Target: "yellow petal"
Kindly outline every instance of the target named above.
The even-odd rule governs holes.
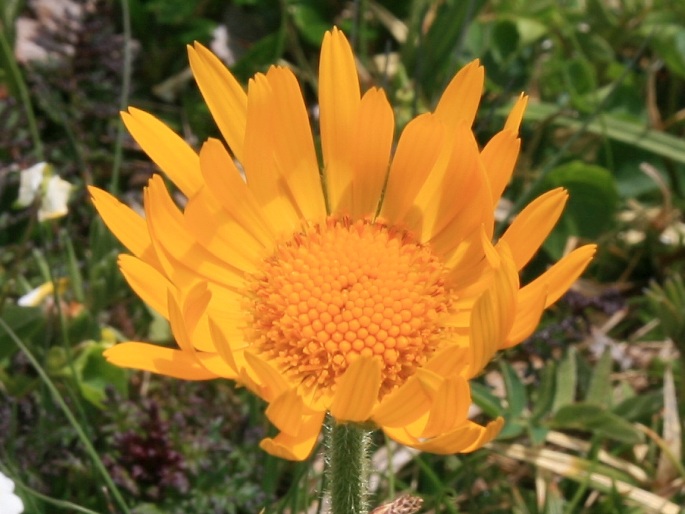
[[[481,293],[486,282],[485,277],[489,270],[488,262],[483,258],[483,241],[489,239],[483,227],[479,226],[466,236],[455,246],[455,242],[448,237],[449,231],[443,231],[441,235],[432,239],[431,244],[437,254],[443,256],[448,274],[445,282],[458,291],[462,298],[466,295],[475,297]]]
[[[234,352],[234,348],[224,335],[221,329],[214,319],[209,318],[208,322],[213,344],[217,352],[230,368],[237,377],[238,371],[240,369],[236,360]]]
[[[189,291],[184,292],[182,308],[183,308],[183,315],[187,328],[191,334],[205,313],[212,296],[207,283],[199,283]]]
[[[251,325],[251,315],[246,305],[252,300],[246,296],[246,291],[236,291],[214,284],[208,283],[208,287],[212,295],[211,301],[206,314],[214,320],[231,347],[233,352],[240,352],[248,347],[244,339]],[[240,360],[242,356],[235,355],[236,359]]]
[[[267,408],[265,414],[272,424],[282,432],[291,436],[296,436],[300,432],[305,410],[305,406],[301,397],[294,388],[282,393],[271,402]]]
[[[556,263],[543,274],[521,289],[521,293],[529,294],[535,296],[546,295],[545,309],[556,302],[571,286],[583,272],[593,257],[596,251],[596,245],[590,244],[576,249]]]
[[[201,246],[187,229],[184,223],[183,216],[173,202],[162,180],[158,175],[153,175],[145,192],[145,202],[146,218],[150,232],[153,236],[153,244],[167,275],[176,285],[183,288],[199,280],[221,283],[227,287],[239,288],[243,286],[243,271],[235,268],[230,261],[230,256],[218,256],[211,253]]]
[[[506,244],[499,249],[500,255],[499,267],[494,272],[492,284],[475,303],[472,313],[471,354],[471,368],[469,372],[469,378],[479,373],[487,364],[510,332],[514,319],[516,302],[516,293],[518,289],[518,276]]]
[[[392,108],[388,102],[384,92],[376,88],[372,88],[366,92],[362,98],[355,131],[355,150],[352,154],[353,160],[351,186],[341,200],[340,205],[334,207],[333,212],[340,214],[349,214],[355,219],[375,216],[380,199],[383,186],[389,169],[390,155],[394,131],[394,116]]]
[[[415,199],[416,212],[421,218],[418,230],[422,242],[430,242],[437,238],[451,238],[453,247],[479,227],[493,227],[493,212],[489,202],[491,197],[489,186],[472,131],[465,124],[461,123],[454,128],[454,143],[447,165],[441,169],[434,169]],[[411,227],[419,225],[411,217],[407,217],[407,224]]]
[[[414,421],[422,415],[430,404],[430,398],[426,393],[425,389],[416,377],[412,375],[406,382],[383,398],[379,406],[373,413],[372,420],[380,426],[387,427],[401,427]]]
[[[183,351],[140,342],[124,342],[116,345],[106,350],[103,354],[108,362],[118,366],[148,371],[176,378],[188,380],[205,380],[219,378],[206,368],[191,354]]]
[[[218,353],[209,324],[209,315],[218,316],[226,323],[231,324],[232,330],[223,334],[231,333],[232,339],[243,341],[245,324],[243,320],[242,305],[244,300],[242,294],[205,281],[200,281],[182,290],[182,308],[185,325],[193,347],[200,352]],[[238,337],[232,337],[237,333]]]
[[[182,350],[192,355],[195,351],[188,335],[188,331],[186,330],[185,321],[183,314],[177,300],[175,291],[169,289],[167,298],[167,302],[169,314],[169,320],[172,331],[173,334],[177,343]]]
[[[545,308],[547,295],[545,290],[541,292],[534,289],[528,289],[524,288],[517,293],[516,317],[511,329],[505,341],[502,342],[500,349],[509,348],[519,343],[533,334],[539,323]]]
[[[326,216],[326,209],[316,153],[308,116],[301,91],[296,78],[289,69],[281,67],[273,67],[265,74],[270,86],[269,107],[271,114],[272,146],[283,187],[291,195],[301,217],[311,222],[322,222]]]
[[[255,382],[260,388],[260,395],[265,401],[270,402],[280,395],[291,388],[285,377],[268,362],[262,358],[250,352],[244,352],[246,364],[249,366],[247,370]]]
[[[137,257],[141,258],[154,265],[157,261],[153,250],[149,233],[144,218],[103,190],[89,185],[88,189],[95,207],[107,226],[122,244]]]
[[[461,377],[451,377],[443,381],[434,398],[430,410],[428,421],[421,436],[427,438],[438,436],[450,430],[457,424],[465,421],[471,401],[471,397],[469,387],[467,381]]]
[[[243,164],[247,178],[247,184],[257,200],[267,221],[274,227],[277,234],[290,234],[299,227],[300,219],[299,207],[291,194],[283,172],[278,165],[274,150],[275,138],[282,136],[273,132],[273,101],[275,94],[266,76],[258,73],[248,84],[248,105]]]
[[[152,266],[140,259],[126,254],[121,254],[118,259],[119,266],[126,280],[137,295],[146,303],[164,317],[168,319],[167,296],[169,289],[173,287],[169,280]]]
[[[460,373],[468,361],[468,351],[466,347],[453,344],[437,352],[425,363],[424,368],[433,372],[442,377],[446,378]]]
[[[337,213],[339,208],[343,203],[343,199],[353,180],[353,162],[352,157],[357,150],[354,146],[360,102],[359,81],[354,57],[348,41],[339,29],[333,27],[332,31],[326,33],[322,43],[319,70],[319,99],[321,143],[328,196],[332,212]]]
[[[498,418],[484,427],[468,421],[448,433],[430,440],[415,447],[423,451],[439,454],[466,453],[474,451],[493,439],[499,432],[503,424],[503,418]]]
[[[215,197],[218,203],[228,216],[227,223],[235,224],[244,232],[248,233],[265,248],[270,249],[274,246],[275,238],[274,229],[263,216],[262,209],[253,193],[248,187],[232,159],[221,142],[216,139],[210,138],[203,145],[200,152],[200,164],[207,191]]]
[[[169,319],[173,334],[180,348],[185,352],[192,356],[205,368],[217,376],[232,379],[236,379],[238,375],[233,367],[228,364],[214,349],[212,339],[201,341],[194,340],[198,332],[194,328],[204,311],[209,300],[209,294],[204,284],[198,284],[184,300],[184,306],[180,305],[174,293],[170,291],[167,303],[169,307]],[[212,352],[204,351],[208,346]]]
[[[401,135],[393,158],[388,177],[388,181],[384,195],[380,216],[387,221],[394,224],[399,223],[413,207],[416,194],[421,188],[435,167],[444,165],[447,151],[445,146],[446,126],[431,114],[425,114],[417,117],[407,125]]]
[[[444,454],[442,455],[457,453],[461,452],[463,448],[466,448],[474,444],[479,438],[482,432],[475,428],[475,426],[464,423],[448,432],[427,441],[413,445],[415,448],[437,454]]]
[[[420,444],[421,441],[418,438],[411,435],[407,432],[406,428],[402,426],[394,427],[386,427],[382,427],[384,433],[393,440],[400,444],[411,447],[415,447],[416,444]]]
[[[339,421],[361,422],[369,419],[376,404],[381,383],[381,363],[377,358],[361,356],[350,364],[342,377],[338,380],[333,401],[330,407],[331,414]]]
[[[474,423],[471,424],[477,429],[479,429],[479,437],[470,445],[457,450],[461,453],[470,453],[480,448],[494,439],[500,432],[504,424],[504,419],[500,417],[488,423],[484,428]]]
[[[223,210],[209,190],[204,186],[200,192],[190,199],[185,208],[183,216],[185,226],[194,239],[212,255],[219,256],[231,266],[239,269],[243,272],[256,273],[260,264],[268,254],[264,248],[251,232],[236,224],[234,219]],[[209,224],[208,220],[213,220]]]
[[[514,133],[518,133],[519,129],[527,104],[528,96],[523,93],[521,93],[510,113],[505,123],[505,130],[510,130],[514,132]]]
[[[206,369],[213,373],[218,377],[226,378],[232,380],[237,380],[238,375],[235,371],[223,358],[223,357],[216,353],[196,352],[196,358]]]
[[[221,133],[238,160],[242,161],[247,113],[247,96],[238,82],[218,58],[208,49],[196,42],[193,46],[187,46],[190,65],[195,79],[209,109]]]
[[[451,81],[445,90],[434,112],[436,116],[449,126],[451,130],[455,129],[457,124],[464,123],[470,127],[473,123],[479,105],[484,83],[484,69],[476,59],[462,68]]]
[[[503,130],[495,135],[486,145],[481,152],[481,158],[489,180],[492,200],[493,209],[496,206],[514,171],[520,148],[520,140],[514,132],[510,130]]]
[[[538,197],[523,209],[503,235],[500,241],[507,243],[511,250],[517,269],[522,269],[530,260],[537,251],[552,230],[562,213],[568,196],[567,192],[562,188],[557,188]]]
[[[260,447],[270,454],[280,458],[297,461],[301,461],[307,458],[312,452],[317,442],[325,413],[321,411],[305,417],[302,423],[299,434],[292,436],[285,433],[281,433],[274,438],[269,438],[263,439],[260,443]]]
[[[429,397],[431,402],[432,402],[444,380],[443,377],[431,370],[424,367],[416,369],[415,375],[423,387],[425,394]]]
[[[141,147],[152,160],[186,196],[190,197],[201,187],[202,183],[198,157],[194,150],[179,136],[154,116],[141,110],[130,107],[128,112],[121,112],[122,119],[128,130]]]

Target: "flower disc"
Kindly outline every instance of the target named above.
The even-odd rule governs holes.
[[[253,337],[261,353],[295,381],[307,388],[334,390],[336,381],[358,356],[377,356],[383,361],[381,396],[401,384],[434,352],[445,329],[441,324],[442,315],[449,310],[450,296],[444,285],[442,264],[427,246],[417,243],[408,232],[377,222],[330,218],[325,225],[313,225],[278,247],[274,255],[266,261],[263,273],[253,281]]]

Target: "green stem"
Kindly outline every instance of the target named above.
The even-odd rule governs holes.
[[[130,510],[95,449],[88,436],[71,411],[63,397],[53,382],[33,354],[23,342],[2,318],[0,318],[0,326],[14,342],[24,354],[37,372],[45,385],[51,393],[55,401],[61,409],[82,443],[108,488],[122,512],[126,514],[130,514]]]
[[[331,501],[331,514],[366,514],[368,508],[367,499],[368,476],[370,467],[369,462],[370,458],[368,448],[370,439],[368,431],[354,424],[339,424],[330,419],[330,426],[328,430],[328,443],[326,447],[328,462],[328,478]]]

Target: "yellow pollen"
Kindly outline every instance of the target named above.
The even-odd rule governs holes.
[[[262,273],[252,279],[250,307],[253,345],[256,350],[302,387],[317,394],[334,391],[337,380],[358,356],[373,356],[382,362],[381,397],[399,386],[434,353],[445,330],[441,322],[449,307],[449,293],[444,286],[442,262],[427,247],[415,241],[408,232],[377,222],[330,218],[325,224],[310,226],[278,246],[273,255],[264,262]]]

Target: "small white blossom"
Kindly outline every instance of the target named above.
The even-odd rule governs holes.
[[[14,492],[14,482],[9,478],[0,472],[0,512],[4,514],[21,514],[24,510],[24,505],[22,500]]]
[[[49,166],[46,162],[41,162],[21,171],[20,172],[20,179],[19,196],[16,202],[16,207],[26,207],[32,204],[38,194],[42,184],[45,171]]]
[[[55,174],[51,166],[44,161],[24,170],[20,171],[20,182],[19,195],[15,205],[21,208],[31,205],[37,197],[40,198],[40,206],[38,212],[38,220],[43,221],[58,218],[67,214],[68,210],[67,204],[72,185]]]

